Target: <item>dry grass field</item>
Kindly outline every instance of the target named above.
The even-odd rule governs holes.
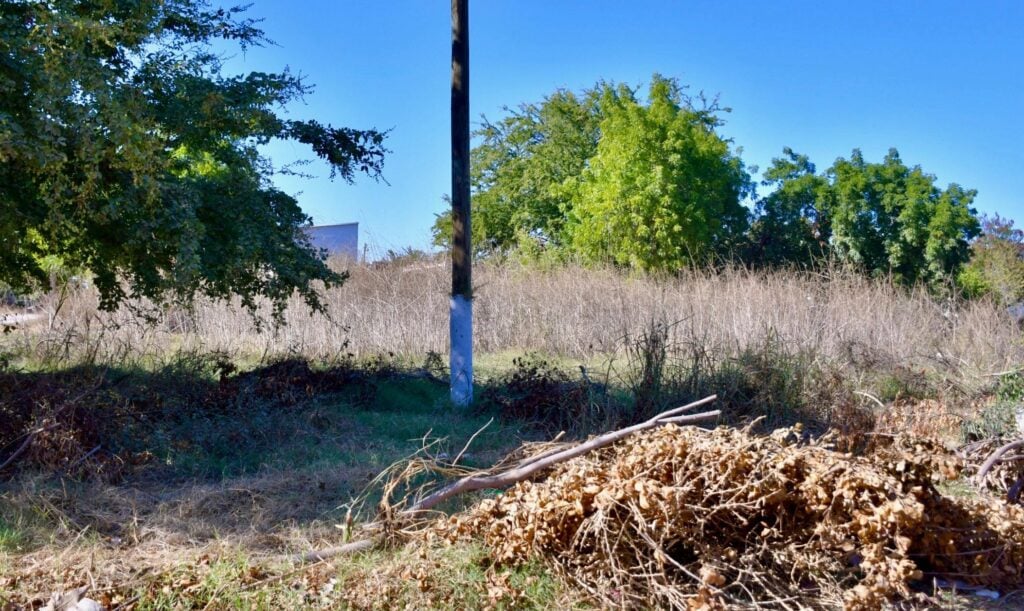
[[[347,540],[358,523],[374,518],[386,486],[376,475],[413,457],[446,466],[472,440],[457,470],[444,467],[403,487],[437,483],[463,469],[485,469],[526,442],[548,439],[563,430],[567,442],[635,422],[676,404],[716,392],[721,424],[750,428],[752,456],[803,456],[760,435],[797,430],[813,438],[832,430],[844,451],[867,452],[890,434],[909,432],[946,452],[1014,435],[1012,409],[1024,396],[1024,346],[1017,322],[993,303],[952,301],[841,271],[814,274],[726,269],[659,278],[572,267],[537,269],[514,265],[480,266],[475,275],[476,346],[479,365],[479,407],[459,413],[447,402],[445,381],[448,271],[443,266],[355,265],[345,286],[327,294],[327,315],[311,314],[298,303],[286,312],[286,326],[261,325],[235,304],[199,301],[191,308],[155,309],[139,303],[112,313],[99,312],[89,288],[56,292],[35,302],[39,321],[8,329],[0,339],[0,425],[0,478],[0,601],[12,608],[41,606],[52,593],[90,585],[90,595],[108,608],[288,608],[305,607],[568,608],[614,604],[625,592],[635,603],[661,578],[624,579],[611,564],[597,571],[616,586],[598,591],[569,548],[552,542],[558,557],[543,552],[506,554],[515,562],[496,562],[493,527],[511,518],[495,515],[460,535],[422,545],[422,526],[363,556],[293,566],[290,554]],[[836,607],[851,599],[853,577],[815,576],[820,592],[804,592],[772,572],[765,586],[715,593],[719,578],[739,579],[723,560],[714,578],[698,576],[693,589],[659,590],[658,600],[713,610],[718,594],[737,604],[755,590],[785,608]],[[1016,479],[1013,463],[999,468],[987,493],[970,485],[972,461],[958,458],[956,476],[910,504],[1001,494]],[[903,495],[901,475],[854,461],[846,466],[855,483],[836,480],[828,486]],[[927,604],[982,604],[935,593],[935,583],[908,593],[872,581],[869,591]],[[604,474],[611,452],[559,472]],[[484,499],[486,503],[463,516],[488,516],[489,492],[444,507],[454,513]],[[718,499],[736,474],[706,472],[687,462],[680,467],[719,482]],[[826,478],[833,451],[813,446],[811,463]],[[717,437],[694,437],[702,456],[725,452]],[[819,540],[820,559],[834,572],[846,563]],[[934,519],[907,514],[908,528],[936,528]],[[689,502],[714,515],[718,501],[706,495]],[[774,556],[763,550],[749,553],[763,570]],[[1019,545],[990,529],[979,540]],[[650,510],[642,493],[629,501],[639,515]],[[1014,596],[1006,591],[993,608],[1012,608]],[[830,514],[837,528],[856,529],[841,516]],[[678,460],[649,449],[657,464]],[[746,545],[745,534],[728,530],[736,545]],[[907,449],[906,460],[919,460],[923,449]],[[893,560],[903,579],[915,573]],[[519,488],[511,498],[537,499]],[[28,450],[10,459],[30,435]]]
[[[908,290],[842,270],[821,273],[759,272],[733,268],[717,271],[691,271],[669,278],[629,275],[617,271],[562,267],[547,270],[510,265],[479,265],[475,275],[475,350],[484,354],[536,352],[583,360],[620,353],[631,338],[645,331],[653,321],[670,325],[670,343],[698,346],[716,359],[733,357],[749,349],[775,343],[788,353],[803,355],[822,364],[858,367],[865,364],[912,367],[974,375],[997,373],[1018,363],[1024,352],[1015,323],[1003,309],[987,301],[938,300],[923,290]],[[286,313],[287,325],[277,330],[262,328],[237,303],[199,301],[191,310],[125,308],[114,314],[97,313],[94,296],[88,289],[48,296],[36,309],[45,316],[37,327],[6,334],[3,345],[13,354],[74,360],[84,358],[119,361],[178,348],[195,348],[251,357],[287,354],[329,359],[348,351],[360,356],[391,352],[415,357],[447,350],[449,271],[441,264],[349,266],[350,281],[327,294],[327,315],[311,314],[298,301]]]

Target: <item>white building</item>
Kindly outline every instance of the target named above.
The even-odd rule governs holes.
[[[304,229],[314,246],[326,250],[330,256],[340,255],[358,261],[358,222],[341,224],[309,227]]]

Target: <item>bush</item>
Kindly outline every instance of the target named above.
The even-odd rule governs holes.
[[[576,379],[535,353],[513,359],[513,370],[491,381],[482,394],[480,406],[484,409],[496,407],[503,418],[519,420],[536,426],[550,434],[555,434],[562,431],[578,436],[597,430],[606,425],[616,425],[618,420],[605,407],[609,404],[605,386],[593,383],[586,375]]]

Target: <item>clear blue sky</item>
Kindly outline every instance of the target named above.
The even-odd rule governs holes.
[[[559,87],[579,90],[602,79],[644,86],[655,71],[720,97],[732,110],[722,131],[742,147],[745,163],[763,168],[787,145],[807,155],[822,169],[857,146],[871,162],[880,160],[890,146],[898,148],[904,160],[936,175],[942,187],[953,181],[978,190],[977,209],[1024,220],[1024,1],[953,2],[925,1],[792,2],[552,0],[471,0],[471,113],[499,118],[502,106],[537,100]],[[385,161],[386,186],[362,177],[355,186],[328,179],[325,166],[308,166],[316,179],[280,178],[277,185],[297,197],[317,224],[359,221],[362,240],[378,248],[427,247],[434,214],[445,208],[440,197],[450,190],[449,145],[450,3],[425,0],[255,0],[249,15],[265,18],[262,27],[278,45],[236,54],[227,65],[227,71],[277,71],[287,66],[317,87],[312,96],[290,107],[290,115],[352,127],[393,129],[386,145],[394,152]],[[299,144],[279,143],[267,148],[277,165],[309,156]]]

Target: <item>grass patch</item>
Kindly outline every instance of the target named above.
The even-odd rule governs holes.
[[[0,549],[10,553],[44,548],[62,537],[73,537],[86,528],[107,541],[124,541],[129,532],[158,527],[162,533],[204,541],[280,537],[279,545],[310,545],[291,541],[297,530],[319,537],[346,513],[345,504],[361,496],[375,476],[395,462],[419,452],[429,443],[432,456],[453,457],[479,429],[483,429],[461,462],[469,467],[490,465],[534,433],[518,422],[489,422],[494,414],[454,409],[448,400],[448,386],[419,372],[381,361],[312,367],[303,362],[285,361],[239,373],[210,359],[186,355],[156,370],[100,371],[89,368],[57,373],[8,374],[18,398],[47,391],[54,412],[74,399],[69,388],[91,383],[89,401],[63,410],[74,416],[19,461],[16,477],[0,486]],[[356,518],[371,519],[377,498],[372,491]],[[25,521],[25,515],[39,515],[44,527]],[[102,449],[88,456],[89,447]]]
[[[494,566],[486,550],[480,545],[463,543],[450,546],[372,553],[342,564],[338,572],[343,603],[354,608],[477,609],[482,608],[549,609],[589,609],[578,595],[571,593],[549,569],[536,561],[514,566]]]
[[[17,524],[12,524],[0,517],[0,553],[15,553],[21,550],[22,546],[26,543],[25,528]]]

